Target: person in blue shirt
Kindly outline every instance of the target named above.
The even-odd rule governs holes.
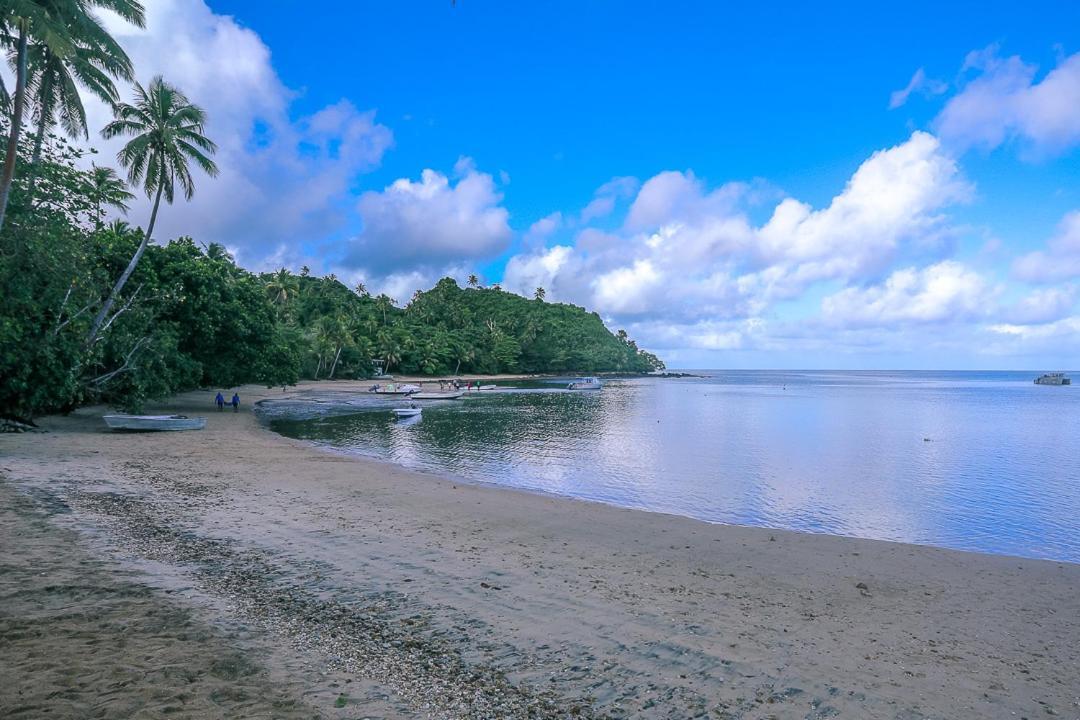
[[[218,391],[215,401],[217,405],[219,411],[222,411],[225,403],[223,395]]]
[[[240,401],[239,394],[234,392],[234,394],[231,400],[231,403],[234,409],[234,412],[238,412]]]

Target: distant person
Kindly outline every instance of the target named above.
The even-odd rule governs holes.
[[[231,400],[231,403],[234,409],[234,412],[238,412],[239,405],[240,403],[240,399],[238,393],[234,393],[234,394]]]
[[[224,410],[223,409],[225,402],[223,395],[219,392],[218,392],[215,399],[219,412]]]

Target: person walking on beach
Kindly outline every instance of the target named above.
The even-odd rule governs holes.
[[[219,390],[215,399],[215,404],[216,402],[219,412],[223,411],[224,403],[225,403],[224,398]]]
[[[234,392],[234,394],[231,400],[231,403],[234,409],[234,412],[238,412],[240,401],[239,394]]]

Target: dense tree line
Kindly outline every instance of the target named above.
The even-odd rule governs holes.
[[[204,135],[205,113],[160,76],[145,87],[136,82],[134,103],[120,102],[113,80],[132,80],[131,62],[92,11],[106,8],[141,27],[144,8],[134,0],[21,0],[0,5],[0,44],[6,46],[16,81],[11,92],[0,79],[0,137],[6,150],[0,181],[0,414],[22,418],[101,401],[134,409],[145,399],[163,397],[184,389],[258,382],[276,386],[305,378],[367,377],[378,358],[389,371],[420,373],[612,371],[641,372],[664,367],[656,357],[640,350],[622,331],[613,336],[598,317],[572,305],[546,303],[540,287],[532,300],[480,285],[474,275],[465,290],[448,277],[401,307],[384,294],[373,298],[362,285],[350,290],[335,278],[281,272],[258,275],[237,266],[222,246],[180,237],[164,245],[150,244],[161,206],[195,193],[192,166],[213,178],[215,144]],[[89,138],[79,87],[112,104],[114,117],[101,134],[128,139],[116,158],[128,182],[110,167],[84,166],[85,153],[67,140]],[[145,230],[120,221],[103,222],[110,210],[125,211],[137,188],[153,201]]]

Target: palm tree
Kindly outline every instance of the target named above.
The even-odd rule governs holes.
[[[272,274],[267,284],[267,290],[275,305],[283,306],[287,303],[291,296],[297,292],[298,286],[298,280],[283,266],[280,270]]]
[[[470,274],[468,278],[468,286],[476,288],[479,284],[479,280],[478,276],[474,274]]]
[[[534,296],[536,300],[541,302],[545,299],[546,293],[545,289],[542,287],[537,287],[534,293]]]
[[[95,222],[98,227],[102,226],[104,214],[103,206],[109,206],[119,209],[125,214],[129,208],[127,203],[134,199],[135,195],[128,190],[124,182],[112,168],[93,165],[90,175],[90,193],[96,205]]]
[[[12,61],[16,81],[5,157],[0,176],[0,230],[3,225],[15,170],[18,146],[22,128],[28,85],[28,68],[31,40],[64,62],[75,56],[80,45],[97,47],[101,49],[112,48],[112,58],[126,57],[93,14],[93,8],[109,9],[140,28],[145,25],[144,9],[137,0],[7,0],[0,11],[0,23],[3,27],[5,39],[15,44]]]
[[[355,287],[355,290],[358,295],[362,297],[369,297],[369,292],[364,282],[358,282]]]
[[[114,108],[114,120],[103,129],[102,134],[106,139],[126,135],[134,136],[118,154],[119,163],[128,168],[128,181],[133,185],[141,182],[148,197],[155,197],[148,226],[141,243],[95,318],[87,339],[87,345],[92,344],[114,303],[136,267],[151,239],[162,197],[171,205],[177,184],[189,200],[194,192],[194,183],[188,163],[193,162],[212,178],[218,174],[218,167],[208,156],[216,151],[216,145],[203,135],[206,118],[205,111],[191,103],[182,92],[158,76],[145,88],[136,82],[136,104],[118,103]]]
[[[39,165],[43,139],[47,129],[53,124],[58,113],[61,127],[72,138],[88,138],[85,111],[79,91],[79,85],[110,106],[119,99],[112,78],[131,79],[132,68],[129,58],[116,41],[99,27],[92,24],[87,27],[88,36],[76,38],[77,44],[71,54],[66,57],[55,54],[45,42],[36,42],[28,48],[27,65],[28,73],[27,82],[37,102],[37,127],[31,164],[28,194],[32,198]]]

